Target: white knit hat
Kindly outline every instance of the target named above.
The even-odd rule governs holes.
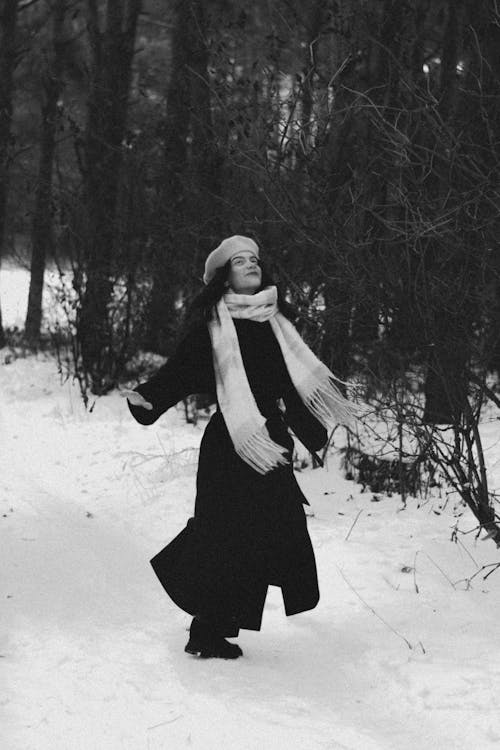
[[[218,247],[209,254],[205,263],[205,270],[203,278],[203,283],[208,284],[213,277],[217,268],[223,267],[233,256],[244,250],[251,251],[259,258],[259,249],[257,244],[251,239],[246,236],[235,235],[223,240]]]

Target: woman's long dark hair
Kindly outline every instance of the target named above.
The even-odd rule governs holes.
[[[186,314],[183,336],[202,322],[208,322],[212,316],[214,307],[226,291],[226,284],[231,268],[230,259],[225,265],[217,269],[213,277],[210,281],[192,301]],[[279,311],[293,323],[297,317],[297,312],[293,306],[285,300],[279,285],[265,266],[259,261],[262,273],[261,280],[261,289],[274,284],[277,288],[277,302]]]

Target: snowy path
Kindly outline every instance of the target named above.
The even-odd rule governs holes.
[[[2,545],[0,668],[0,745],[8,750],[152,750],[161,749],[228,750],[399,750],[435,747],[445,750],[498,748],[500,741],[498,618],[500,578],[494,576],[466,591],[449,583],[436,565],[455,581],[474,572],[473,555],[479,565],[500,559],[493,545],[464,537],[468,550],[447,541],[454,518],[451,507],[436,516],[437,504],[399,512],[396,497],[376,503],[340,477],[334,456],[328,469],[298,475],[316,515],[308,520],[317,556],[322,598],[317,610],[286,619],[278,590],[270,589],[261,633],[243,631],[239,639],[246,656],[235,662],[201,661],[183,654],[189,618],[170,604],[153,575],[147,560],[183,526],[192,509],[196,450],[204,426],[186,427],[174,409],[152,429],[134,424],[116,393],[99,401],[92,415],[83,413],[75,392],[59,384],[52,363],[28,359],[0,367],[0,514]],[[412,649],[364,606],[344,579],[411,645]],[[417,551],[416,594],[413,576],[401,568],[414,565]],[[363,511],[348,541],[344,540],[359,510]],[[463,517],[462,528],[472,528],[474,520]]]

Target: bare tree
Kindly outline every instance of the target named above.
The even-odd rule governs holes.
[[[153,268],[152,288],[148,309],[146,338],[145,345],[152,350],[163,354],[167,353],[177,324],[175,302],[183,275],[178,266],[187,259],[183,257],[183,233],[187,198],[185,181],[189,156],[188,147],[192,103],[190,80],[192,75],[190,69],[193,46],[198,30],[192,18],[191,3],[180,0],[174,5],[172,44],[169,81],[166,93],[166,111],[159,130],[164,152],[156,172],[156,195],[154,243],[152,262]]]
[[[12,119],[13,79],[16,60],[16,32],[18,8],[18,0],[1,0],[0,5],[0,263],[4,243],[9,173],[9,169],[12,156],[12,136],[11,123]],[[0,310],[0,348],[5,346],[5,337],[2,324],[1,309]]]
[[[148,314],[146,343],[153,350],[163,354],[169,353],[179,322],[179,315],[176,305],[179,297],[190,297],[200,266],[200,259],[213,247],[221,225],[220,214],[220,163],[213,125],[211,90],[209,79],[209,49],[210,35],[214,33],[217,2],[204,3],[199,0],[179,0],[174,7],[171,63],[166,99],[166,111],[160,130],[163,143],[163,157],[156,172],[157,184],[152,289]]]
[[[89,374],[94,393],[103,393],[114,383],[113,331],[107,314],[113,291],[113,262],[117,231],[117,216],[116,212],[124,145],[127,111],[138,16],[141,8],[141,0],[106,0],[101,28],[98,0],[88,0],[87,7],[91,57],[91,76],[84,150],[83,173],[83,206],[86,226],[82,256],[85,272],[78,329],[84,368]]]
[[[52,0],[51,8],[52,18],[52,32],[49,44],[52,49],[45,51],[48,60],[46,69],[42,73],[42,95],[39,172],[36,190],[32,234],[32,249],[30,282],[27,313],[25,325],[25,334],[28,341],[35,344],[39,338],[42,313],[42,300],[46,259],[52,244],[52,227],[53,201],[52,188],[53,166],[60,105],[59,101],[63,88],[63,67],[65,42],[64,35],[64,21],[67,8],[67,0]]]

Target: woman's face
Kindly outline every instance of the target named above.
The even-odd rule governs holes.
[[[259,263],[258,257],[250,250],[244,250],[239,252],[230,259],[230,269],[227,281],[229,287],[229,291],[239,294],[253,294],[261,287],[262,272]]]

